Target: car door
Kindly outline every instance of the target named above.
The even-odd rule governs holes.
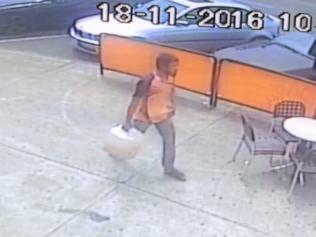
[[[81,15],[82,4],[85,4],[85,1],[81,0],[46,0],[41,2],[37,5],[35,13],[37,19],[41,19],[42,26],[46,29],[60,29],[62,28],[66,30],[73,22],[77,18]],[[95,6],[91,4],[92,7],[97,10]]]
[[[213,52],[219,49],[241,43],[247,40],[250,36],[252,32],[246,25],[245,23],[247,12],[246,10],[242,9],[231,8],[222,6],[213,6],[208,8],[197,8],[187,13],[183,16],[178,19],[178,24],[169,30],[165,32],[164,38],[164,42],[177,46],[207,52]],[[231,12],[238,10],[238,11],[242,11],[242,29],[236,29],[232,26],[228,29],[215,26],[216,27],[207,27],[196,24],[206,18],[208,14],[205,10],[206,9],[210,11],[215,12],[219,10],[227,10]],[[199,14],[202,9],[205,12],[204,16]],[[214,19],[212,19],[207,23],[214,23]],[[225,21],[225,18],[220,20]],[[193,17],[187,17],[189,16],[195,16]],[[189,20],[192,18],[194,20]]]
[[[215,23],[215,27],[210,29],[209,33],[211,48],[213,52],[220,49],[238,44],[248,41],[251,36],[253,32],[246,24],[248,11],[244,9],[223,6],[217,5],[219,6],[214,6],[209,9],[213,12],[227,11],[231,14],[236,11],[241,12],[241,28],[236,28],[235,25],[234,19],[233,17],[229,20],[225,14],[221,14],[220,21],[223,22],[229,22],[230,26],[227,28],[223,28],[218,25],[218,23]]]
[[[64,21],[64,13],[63,8],[60,7],[61,2],[57,0],[46,0],[39,2],[33,6],[33,17],[38,20],[39,29],[44,30],[51,30],[56,29],[62,25]]]
[[[216,6],[218,7],[214,7],[215,11],[220,11],[222,10],[227,11],[231,14],[236,11],[242,12],[241,13],[241,28],[239,29],[238,30],[235,26],[235,20],[232,16],[230,22],[230,28],[221,28],[217,26],[213,29],[215,29],[214,34],[220,33],[219,34],[221,43],[216,48],[217,50],[221,48],[227,47],[245,42],[249,39],[252,32],[246,23],[247,21],[247,17],[248,11],[244,9],[230,7],[222,6]],[[227,19],[224,14],[221,18],[222,23],[223,22],[227,22]]]
[[[170,26],[165,30],[161,33],[164,35],[161,35],[159,41],[182,48],[208,52],[211,48],[212,43],[218,41],[214,38],[210,38],[210,31],[212,30],[206,27],[201,27],[196,24],[199,18],[198,12],[204,8],[197,8],[188,12],[184,15],[178,18],[176,26]]]
[[[226,41],[229,47],[229,44],[233,44],[231,45],[243,43],[248,41],[254,36],[256,32],[248,26],[247,21],[247,16],[250,12],[249,10],[240,8],[234,8],[220,7],[220,9],[224,9],[227,10],[232,13],[236,11],[240,12],[241,14],[241,27],[242,28],[238,29],[234,26],[234,20],[232,20],[232,25],[230,29],[229,30],[230,38],[228,37],[229,40]]]

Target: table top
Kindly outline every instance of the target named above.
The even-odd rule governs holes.
[[[314,119],[303,117],[298,117],[294,118],[290,118],[285,120],[283,126],[285,130],[296,137],[306,141],[315,142],[316,142],[316,119]]]

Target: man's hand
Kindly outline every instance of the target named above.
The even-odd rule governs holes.
[[[141,98],[136,98],[134,96],[128,108],[127,114],[125,122],[122,127],[123,130],[128,131],[132,128],[132,119],[134,114],[135,114],[139,107],[142,100]]]

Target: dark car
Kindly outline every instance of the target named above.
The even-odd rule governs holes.
[[[295,75],[316,81],[316,32],[307,33],[295,32],[289,32],[281,35],[271,41],[251,44],[245,44],[224,49],[215,52],[215,55],[219,58],[226,58],[252,64],[261,67],[281,72],[283,72]]]
[[[0,36],[7,35],[23,34],[26,33],[42,31],[63,30],[66,32],[68,26],[72,24],[74,20],[80,17],[96,14],[100,11],[96,7],[102,0],[4,0],[0,2]],[[118,0],[106,1],[114,5],[122,1]],[[138,1],[124,1],[134,3]]]

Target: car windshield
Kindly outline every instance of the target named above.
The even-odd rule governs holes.
[[[316,37],[316,35],[315,34],[311,34],[296,32],[290,32],[292,33],[285,34],[278,37],[272,40],[270,44],[276,44],[281,46],[298,53],[305,55],[307,55],[310,48]]]
[[[162,0],[154,0],[156,1],[151,1],[147,3],[136,9],[137,12],[143,12],[147,13],[146,16],[140,18],[143,18],[141,19],[151,20],[151,15],[148,9],[149,8],[154,5],[158,5],[160,9],[160,21],[161,23],[165,23],[168,19],[168,15],[164,10],[171,6],[176,8],[177,10],[177,14],[181,13],[183,11],[188,8],[188,6],[180,4],[174,1]]]
[[[39,2],[46,1],[44,0],[1,0],[0,3],[2,5],[8,5],[15,4],[26,3]]]

